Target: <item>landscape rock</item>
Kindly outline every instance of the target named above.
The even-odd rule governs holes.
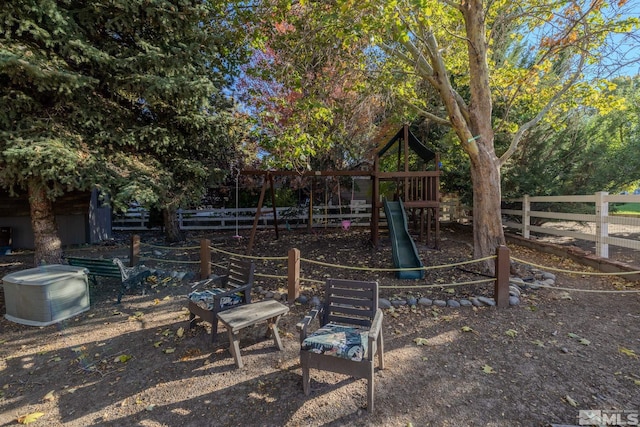
[[[486,297],[482,296],[478,296],[480,297],[477,297],[478,301],[487,306],[495,306],[496,304],[493,298]]]
[[[461,304],[458,301],[451,299],[447,301],[447,306],[454,308],[456,308],[460,307]]]
[[[516,277],[510,277],[509,281],[511,285],[512,284],[521,286],[525,285],[525,281],[523,279]]]
[[[461,306],[466,307],[472,306],[473,305],[471,301],[467,299],[461,299],[459,302]]]
[[[433,303],[433,305],[440,307],[446,307],[447,303],[446,301],[442,300],[434,300]]]
[[[520,301],[520,299],[516,296],[510,296],[509,299],[509,305],[514,306],[519,305]]]
[[[378,307],[382,309],[387,309],[391,308],[391,302],[388,300],[384,298],[379,298],[378,303]],[[316,298],[318,297],[313,297]]]
[[[433,303],[434,302],[430,299],[425,297],[423,297],[418,300],[418,304],[424,306],[431,306]]]

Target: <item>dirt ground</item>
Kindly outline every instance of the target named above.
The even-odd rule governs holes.
[[[578,424],[579,409],[640,410],[640,293],[617,294],[522,288],[520,305],[502,309],[490,307],[435,308],[420,305],[386,310],[383,324],[386,369],[376,372],[376,411],[370,415],[366,410],[366,382],[340,375],[312,370],[311,396],[303,395],[298,357],[299,345],[295,324],[304,317],[310,306],[295,304],[279,324],[285,350],[278,351],[271,340],[263,340],[264,326],[246,330],[240,345],[245,368],[237,369],[229,352],[225,328],[219,329],[219,344],[211,345],[206,322],[188,330],[186,296],[191,288],[189,281],[159,274],[146,295],[135,289],[116,306],[117,282],[101,278],[98,287],[91,287],[91,309],[59,324],[34,328],[0,319],[0,426],[15,425],[19,416],[42,414],[32,425],[61,426],[372,426],[547,426],[551,424]],[[391,250],[388,245],[376,250],[368,243],[368,232],[354,231],[283,232],[277,242],[272,232],[260,232],[253,255],[283,257],[291,247],[300,248],[302,258],[345,265],[391,268]],[[321,281],[326,277],[376,279],[383,288],[380,295],[387,298],[415,296],[458,298],[491,293],[490,285],[447,287],[450,282],[481,279],[472,266],[430,271],[424,281],[396,280],[391,273],[337,269],[303,262],[302,277]],[[151,259],[144,262],[165,272],[185,272],[198,266],[183,261],[198,259],[198,236],[191,236],[186,249],[166,249],[158,236],[142,234],[143,250]],[[470,232],[444,228],[440,251],[418,245],[426,265],[438,265],[471,259]],[[556,286],[583,290],[640,290],[639,284],[612,277],[557,273]],[[286,275],[286,262],[277,260],[258,261],[254,300],[265,297],[258,290],[285,293],[285,281],[271,277]],[[511,244],[512,255],[534,264],[583,272],[587,267]],[[128,253],[126,235],[111,244],[70,251],[75,256],[122,256]],[[212,240],[214,248],[243,254],[248,239],[232,239],[229,233],[204,235]],[[30,253],[0,257],[0,275],[29,267]],[[322,296],[321,285],[306,281],[303,294]],[[439,289],[412,288],[390,289],[386,286],[413,286],[442,283]],[[532,273],[525,265],[513,265],[521,277]],[[215,261],[223,262],[225,254],[215,252]],[[182,260],[164,264],[161,259]],[[0,298],[0,314],[6,310]]]

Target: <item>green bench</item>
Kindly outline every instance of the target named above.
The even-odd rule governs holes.
[[[102,259],[75,257],[65,257],[68,264],[72,266],[80,267],[88,269],[88,278],[97,286],[97,277],[109,277],[121,279],[121,287],[117,301],[119,304],[125,291],[137,285],[142,286],[144,291],[144,283],[151,273],[147,267],[143,266],[126,267],[119,258],[109,259]]]

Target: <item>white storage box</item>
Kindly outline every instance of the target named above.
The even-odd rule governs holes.
[[[47,326],[71,317],[88,310],[90,306],[87,272],[86,268],[64,265],[48,265],[44,266],[15,272],[3,277],[6,311],[5,318],[14,322],[32,326]]]

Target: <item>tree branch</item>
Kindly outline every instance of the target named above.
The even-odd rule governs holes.
[[[538,123],[550,110],[555,104],[575,83],[581,75],[582,69],[586,60],[586,53],[584,53],[580,56],[580,60],[576,70],[568,80],[564,83],[562,88],[553,96],[534,118],[519,127],[512,140],[509,147],[500,158],[498,163],[500,167],[513,155],[518,147],[518,145],[524,134],[526,132]]]

